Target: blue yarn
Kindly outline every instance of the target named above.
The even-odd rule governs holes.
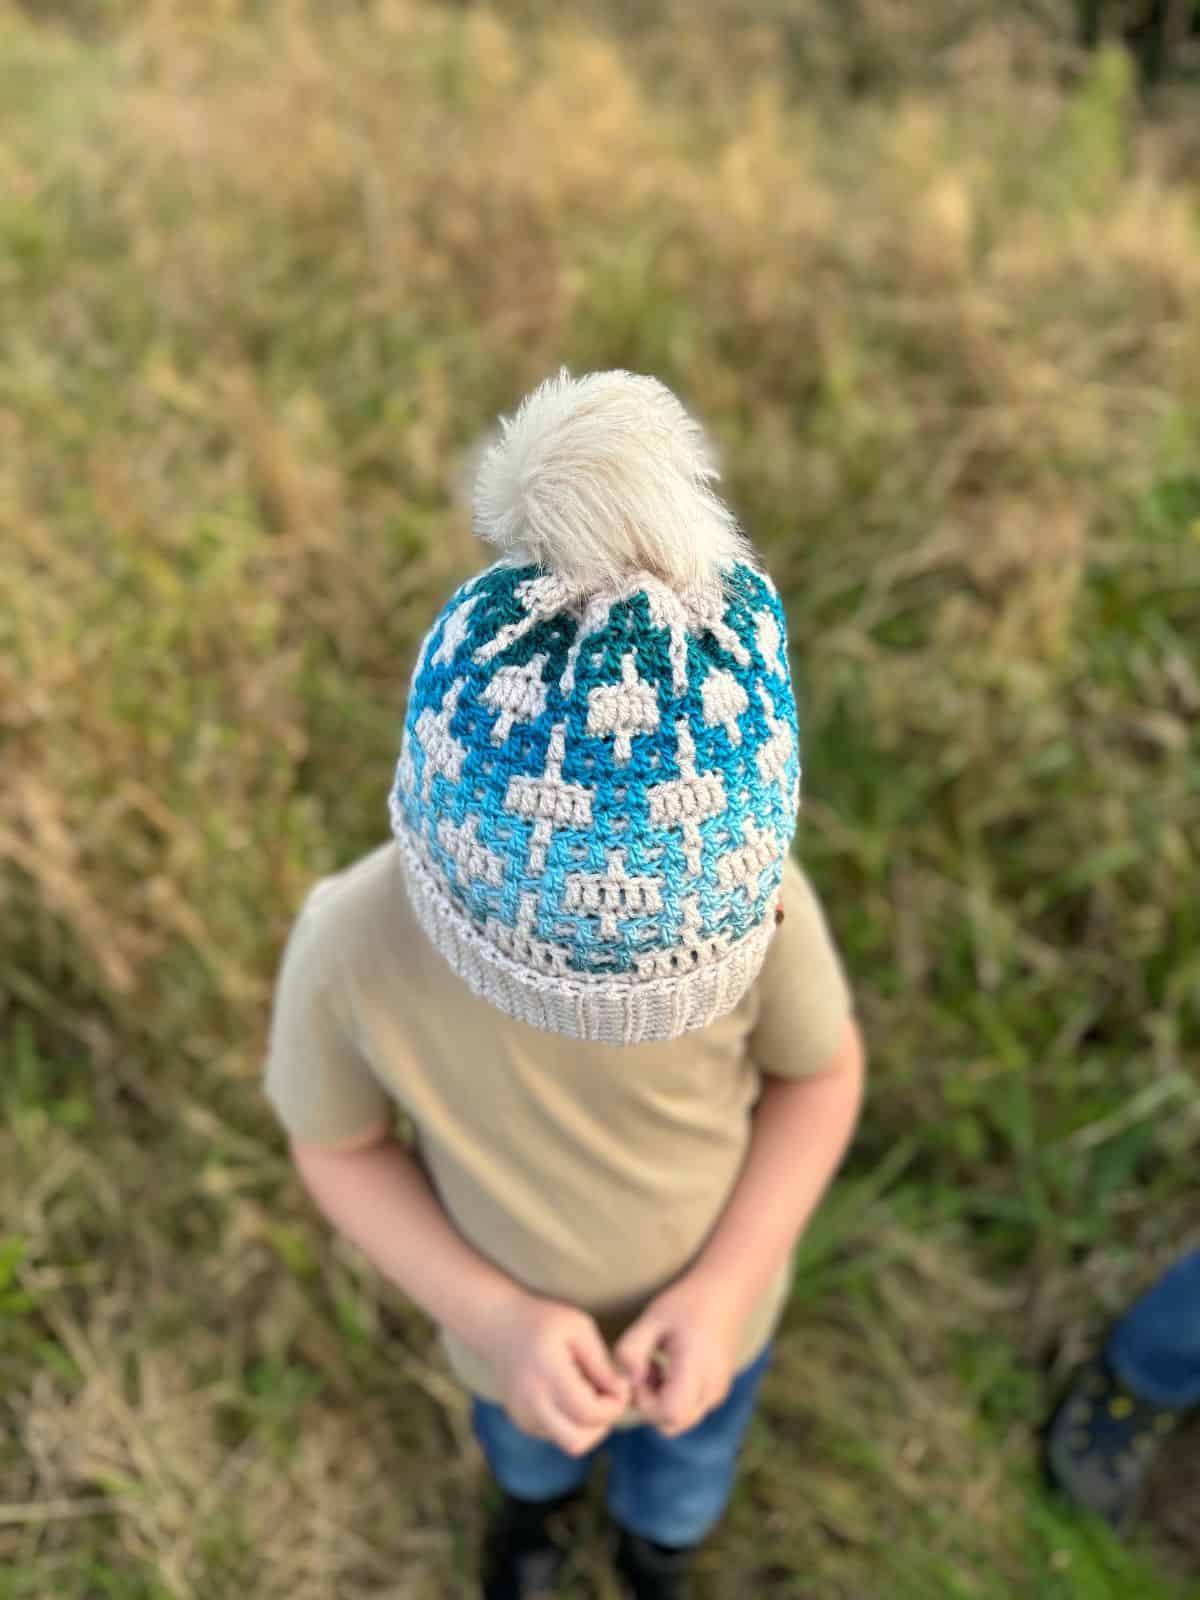
[[[739,940],[771,916],[794,826],[799,766],[796,708],[787,672],[761,654],[757,630],[764,612],[774,620],[785,658],[786,622],[777,593],[764,575],[741,563],[725,575],[724,620],[750,658],[745,665],[710,632],[686,634],[686,691],[674,688],[669,629],[655,624],[646,592],[615,602],[603,627],[586,635],[575,665],[575,684],[565,695],[560,684],[581,622],[566,610],[537,624],[487,661],[474,654],[528,614],[517,590],[544,574],[537,567],[499,564],[458,589],[430,632],[409,701],[405,743],[412,779],[397,778],[393,803],[453,901],[480,930],[490,918],[516,930],[523,896],[536,894],[535,937],[569,951],[568,966],[578,974],[633,974],[640,956],[679,950],[690,938]],[[553,728],[566,725],[561,781],[590,792],[592,826],[553,828],[543,872],[528,871],[535,823],[505,807],[513,778],[545,774]],[[725,812],[700,821],[701,872],[689,876],[682,830],[650,821],[650,790],[680,776],[678,721],[685,720],[695,747],[695,771],[720,774],[727,801]],[[626,874],[653,878],[661,889],[662,910],[616,916],[616,936],[602,933],[599,915],[566,907],[567,880],[576,873],[603,874],[615,850],[624,851]],[[632,653],[638,677],[654,691],[658,726],[632,734],[629,760],[617,762],[614,735],[588,733],[590,692],[622,683],[622,660]],[[483,696],[500,669],[526,666],[541,654],[545,706],[532,722],[515,721],[502,744],[491,742],[500,714]],[[423,713],[439,714],[455,685],[461,685],[448,730],[466,751],[457,782],[438,771],[425,797],[426,754],[416,730]],[[439,825],[447,819],[460,828],[474,823],[477,841],[501,859],[501,881],[493,884],[464,874],[439,837]],[[748,822],[778,845],[772,860],[749,886],[720,883],[719,862],[742,846]],[[729,674],[745,693],[746,707],[737,716],[740,744],[722,722],[710,727],[704,716],[703,684],[717,670]],[[782,782],[763,779],[756,759],[772,734],[762,696],[764,689],[773,715],[788,730],[791,752]],[[455,618],[463,634],[447,660],[436,660]],[[699,904],[699,927],[685,934],[684,903],[691,897]]]

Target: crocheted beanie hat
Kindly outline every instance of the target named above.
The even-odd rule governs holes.
[[[511,1017],[573,1038],[619,1044],[668,1039],[705,1025],[735,1006],[757,975],[776,924],[783,865],[795,827],[799,788],[798,734],[782,606],[712,485],[718,475],[701,430],[670,391],[654,379],[613,371],[572,379],[565,371],[530,394],[483,455],[474,489],[474,528],[502,552],[500,560],[457,590],[427,635],[416,664],[390,811],[413,907],[430,940],[472,989]]]

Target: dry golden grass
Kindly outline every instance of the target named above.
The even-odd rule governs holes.
[[[473,564],[459,484],[463,454],[491,416],[559,362],[656,370],[711,421],[736,502],[787,594],[803,694],[810,798],[801,842],[853,968],[877,1063],[874,1092],[852,1170],[813,1232],[740,1497],[705,1577],[709,1591],[843,1600],[1099,1600],[1195,1594],[1177,1512],[1131,1555],[1044,1502],[1030,1438],[1055,1383],[1103,1318],[1197,1230],[1200,763],[1200,241],[1190,120],[1141,112],[1123,56],[1074,57],[1057,7],[864,5],[848,20],[814,1],[632,7],[159,3],[36,22],[0,3],[0,1009],[0,1218],[0,1596],[5,1600],[350,1600],[468,1593],[478,1476],[463,1409],[422,1328],[320,1229],[299,1197],[256,1091],[262,1037],[280,942],[307,883],[378,839],[413,646],[450,583]],[[594,1541],[573,1592],[609,1594]]]

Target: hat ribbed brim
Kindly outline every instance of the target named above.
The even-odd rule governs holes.
[[[730,949],[701,966],[668,977],[640,978],[547,974],[528,969],[489,942],[446,895],[424,863],[408,828],[400,827],[395,832],[410,901],[424,931],[438,951],[475,994],[517,1021],[574,1039],[617,1046],[671,1040],[708,1025],[736,1006],[758,975],[775,928],[774,918],[751,931]]]

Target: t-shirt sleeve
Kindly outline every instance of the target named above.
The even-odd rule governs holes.
[[[389,1123],[395,1107],[357,1046],[345,1012],[346,999],[336,960],[324,945],[320,920],[311,898],[289,937],[278,979],[268,1045],[264,1087],[269,1102],[290,1137],[301,1142],[332,1145],[355,1139]]]
[[[810,882],[799,866],[790,857],[785,867],[782,892],[783,919],[769,947],[759,981],[759,1009],[749,1042],[750,1056],[763,1074],[798,1079],[824,1070],[842,1042],[852,1007],[851,992],[822,910]]]

